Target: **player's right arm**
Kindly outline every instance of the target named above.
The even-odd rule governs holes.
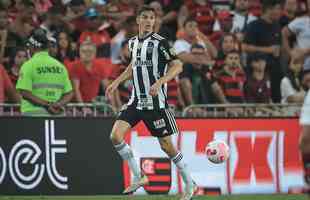
[[[130,63],[123,73],[108,86],[106,90],[106,95],[105,93],[106,97],[108,97],[112,95],[112,94],[122,82],[132,77],[132,64]]]

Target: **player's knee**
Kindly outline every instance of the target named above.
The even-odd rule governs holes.
[[[122,138],[117,132],[112,132],[110,136],[110,141],[111,139],[112,144],[116,145],[121,143],[123,139]]]

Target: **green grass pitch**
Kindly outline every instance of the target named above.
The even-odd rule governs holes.
[[[179,200],[180,196],[158,196],[154,195],[156,196],[0,196],[0,200]],[[195,200],[309,200],[310,198],[309,198],[305,195],[233,195],[231,196],[196,196],[192,199]]]

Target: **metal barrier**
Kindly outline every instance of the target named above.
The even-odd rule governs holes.
[[[69,103],[71,104],[67,104],[64,108],[64,116],[77,117],[85,117],[89,116],[96,117],[100,116],[104,117],[108,117],[115,116],[117,112],[115,108],[109,104],[103,103]],[[0,116],[19,116],[20,114],[19,109],[20,105],[18,104],[11,104],[4,103],[0,104]]]
[[[171,108],[174,112],[177,117],[205,117],[210,118],[221,117],[225,118],[244,117],[294,117],[299,116],[301,104],[204,104],[200,105],[192,105],[187,107],[181,112],[172,107]],[[64,109],[64,115],[72,117],[85,117],[89,116],[94,117],[112,117],[116,115],[118,111],[114,107],[109,104],[105,103],[69,103]],[[20,104],[0,104],[0,116],[20,116],[19,108]]]
[[[182,113],[182,117],[206,117],[210,118],[217,117],[229,118],[240,117],[295,117],[299,116],[300,111],[302,104],[205,104],[201,105],[192,105],[185,108]]]

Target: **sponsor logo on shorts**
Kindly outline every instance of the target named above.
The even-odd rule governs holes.
[[[166,126],[166,124],[164,120],[165,119],[158,119],[160,120],[153,121],[154,126],[157,130],[158,129],[162,128]]]

